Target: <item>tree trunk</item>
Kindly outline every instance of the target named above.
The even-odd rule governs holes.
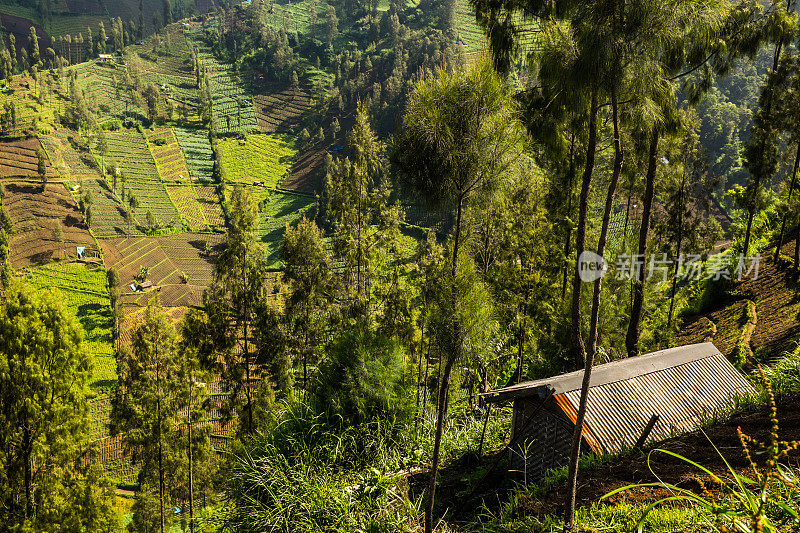
[[[156,339],[156,376],[157,398],[157,414],[158,436],[158,460],[159,482],[159,497],[160,519],[160,532],[164,533],[165,529],[164,495],[165,489],[163,459],[162,426],[161,399],[160,378],[160,363],[157,344],[158,341]]]
[[[757,207],[756,203],[761,180],[761,173],[760,171],[754,175],[753,196],[753,204],[748,207],[748,217],[744,245],[742,253],[744,258],[748,255],[752,226]],[[783,42],[781,38],[775,46],[772,70],[773,74],[777,70],[781,54]],[[767,121],[771,120],[772,91],[768,92],[765,104],[765,115]],[[766,138],[762,135],[761,152],[765,149]],[[787,0],[787,10],[791,10],[791,4],[792,0]],[[766,83],[769,84],[769,78]]]
[[[189,527],[190,533],[194,533],[194,506],[193,483],[193,452],[192,429],[193,422],[192,419],[192,396],[194,383],[192,379],[189,385],[188,427],[188,472],[189,494]]]
[[[679,266],[683,236],[683,212],[686,173],[685,169],[682,177],[678,204],[680,208],[678,223],[678,237],[676,245],[676,259],[675,268],[671,282],[670,304],[667,323],[668,333],[671,337],[671,328],[677,284]]]
[[[609,184],[604,210],[600,234],[597,249],[597,253],[600,257],[604,256],[608,232],[616,191],[623,165],[624,159],[619,122],[619,114],[616,90],[612,87],[611,93],[612,107],[612,118],[614,134],[614,147],[615,157],[611,180]],[[587,369],[594,359],[597,347],[600,298],[602,289],[602,275],[594,281],[594,288],[591,311],[588,350],[586,355]]]
[[[33,514],[32,485],[32,461],[31,457],[32,445],[32,440],[30,428],[30,424],[26,407],[23,417],[23,444],[22,442],[24,461],[24,477],[25,499],[25,518],[28,519],[32,518]]]
[[[598,101],[597,89],[595,88],[592,93],[589,122],[588,139],[586,153],[585,169],[583,174],[579,204],[579,213],[576,237],[576,260],[573,281],[573,289],[571,309],[571,349],[577,367],[583,364],[585,357],[585,347],[582,335],[581,320],[581,291],[580,264],[578,260],[585,249],[586,226],[588,209],[588,199],[595,160],[597,137],[597,123]]]
[[[575,170],[574,153],[575,136],[573,131],[570,144],[569,167],[568,171],[567,188],[568,201],[567,202],[567,218],[572,212],[573,186]],[[572,229],[571,225],[567,225],[565,233],[564,252],[564,268],[561,293],[562,302],[566,295],[569,276],[569,258],[571,245]]]
[[[792,174],[790,182],[790,187],[786,204],[790,204],[796,183],[796,179],[799,165],[800,165],[800,142],[798,142],[796,149],[795,161],[794,162]],[[776,246],[774,257],[775,262],[779,261],[780,252],[783,242],[789,206],[787,205],[787,211],[782,218],[781,228]]]
[[[435,432],[431,474],[429,482],[429,497],[425,511],[425,533],[432,533],[433,529],[433,510],[434,506],[437,477],[439,465],[441,441],[447,408],[447,401],[450,375],[455,358],[450,356],[445,366],[439,389],[437,405],[437,419]]]
[[[651,212],[655,186],[656,168],[656,158],[659,140],[659,131],[654,128],[651,139],[648,160],[648,167],[646,177],[646,185],[642,208],[642,220],[639,235],[638,250],[637,257],[633,260],[635,265],[639,266],[634,283],[634,294],[629,325],[626,337],[626,346],[628,357],[634,357],[639,355],[639,330],[644,300],[645,258],[650,222]]]
[[[588,198],[595,158],[597,134],[597,123],[598,101],[597,88],[593,88],[590,111],[586,163],[583,175],[579,207],[579,217],[576,236],[576,261],[573,282],[572,309],[572,345],[576,362],[584,363],[592,360],[586,357],[584,341],[582,336],[580,307],[581,293],[580,263],[578,259],[585,249],[585,236],[588,207]],[[576,465],[580,452],[580,435],[576,431],[577,439],[573,436],[568,482],[565,522],[565,528],[571,527],[574,519],[575,501],[577,478],[577,468],[572,465]]]
[[[450,354],[444,368],[440,383],[437,406],[437,419],[435,432],[431,474],[429,484],[429,498],[425,512],[425,533],[433,533],[433,511],[435,500],[435,493],[440,457],[440,448],[447,408],[450,374],[456,358],[455,354]],[[464,195],[460,193],[457,203],[457,214],[453,252],[452,268],[453,284],[456,280],[458,261],[458,256]]]

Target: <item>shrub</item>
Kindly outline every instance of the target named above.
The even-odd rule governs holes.
[[[355,329],[345,333],[331,348],[321,365],[314,387],[314,401],[317,412],[324,413],[333,418],[339,418],[344,425],[354,425],[379,419],[387,419],[391,422],[405,422],[411,413],[410,400],[403,383],[403,350],[399,343],[382,335],[360,329]]]

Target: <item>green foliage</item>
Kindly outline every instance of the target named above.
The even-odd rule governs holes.
[[[403,496],[399,479],[385,472],[385,462],[392,454],[392,447],[378,428],[371,430],[362,426],[333,430],[302,404],[290,404],[284,408],[272,429],[253,441],[246,451],[235,456],[227,485],[230,503],[225,522],[228,527],[241,532],[280,532],[288,530],[302,532],[328,531],[332,532],[375,531],[416,532],[416,505]]]
[[[30,271],[26,276],[26,281],[38,289],[56,289],[66,312],[77,320],[83,330],[84,344],[93,356],[94,369],[91,383],[93,388],[108,388],[117,381],[117,367],[113,343],[114,321],[112,315],[106,281],[106,272],[101,268],[90,268],[80,263],[64,263],[45,266]]]
[[[0,440],[2,446],[0,484],[0,521],[12,530],[29,531],[49,531],[64,528],[89,532],[116,530],[119,526],[110,504],[110,490],[99,478],[94,467],[79,459],[88,449],[89,384],[92,371],[92,360],[82,343],[80,327],[64,309],[54,291],[39,291],[28,285],[14,282],[6,291],[6,298],[0,312]]]
[[[391,425],[406,422],[410,416],[410,394],[404,376],[404,351],[398,342],[360,328],[341,333],[338,339],[328,350],[320,366],[319,372],[312,389],[314,403],[318,412],[326,413],[332,421],[341,420],[346,426],[369,422],[378,422]]]

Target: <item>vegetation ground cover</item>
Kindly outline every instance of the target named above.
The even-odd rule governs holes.
[[[800,298],[795,293],[797,281],[785,262],[776,265],[771,257],[766,254],[761,257],[757,279],[750,278],[743,280],[732,296],[721,298],[711,298],[708,307],[701,314],[688,317],[678,337],[679,345],[710,340],[724,353],[730,357],[736,349],[742,327],[746,324],[748,300],[756,301],[758,320],[752,333],[750,344],[757,357],[766,362],[772,360],[784,352],[793,350],[795,340],[800,338]],[[782,249],[784,256],[793,254],[795,241],[789,241]]]
[[[0,90],[0,108],[9,105],[14,107],[16,114],[16,124],[6,125],[3,134],[18,135],[24,134],[35,135],[40,132],[49,133],[56,129],[55,119],[56,113],[64,110],[66,103],[64,88],[49,72],[44,72],[38,75],[38,81],[25,74],[14,77],[10,84],[3,82],[4,90]]]
[[[10,260],[13,268],[20,269],[56,260],[73,259],[78,258],[77,247],[86,247],[86,257],[98,253],[98,247],[94,239],[85,226],[84,220],[75,202],[62,183],[48,183],[43,192],[40,182],[3,180],[2,185],[6,194],[2,201],[13,223],[13,230],[10,242]]]
[[[142,235],[141,231],[134,222],[129,223],[126,219],[126,212],[128,208],[121,203],[119,198],[104,179],[98,178],[92,178],[80,181],[80,188],[73,195],[75,202],[79,201],[82,195],[90,194],[92,199],[91,209],[92,215],[91,228],[94,235],[99,238],[123,235]]]
[[[26,281],[38,288],[44,289],[55,288],[60,294],[65,308],[77,318],[85,333],[85,343],[94,360],[94,372],[92,386],[96,388],[110,388],[116,381],[117,373],[115,353],[113,343],[114,321],[111,310],[105,268],[80,263],[61,263],[33,269],[26,274]]]
[[[211,234],[184,233],[162,237],[136,237],[109,239],[101,241],[106,267],[114,270],[118,273],[122,302],[127,306],[145,307],[154,293],[151,291],[134,293],[130,287],[140,273],[142,266],[148,270],[148,280],[161,289],[158,292],[162,305],[170,307],[198,306],[202,304],[202,292],[211,282],[213,275],[213,259],[222,236]]]
[[[147,130],[145,134],[150,151],[155,161],[158,173],[163,181],[168,182],[182,182],[191,180],[185,158],[172,128],[166,127],[159,127],[152,130]]]
[[[183,151],[184,155],[190,175],[194,180],[204,183],[209,183],[213,181],[214,154],[208,136],[208,131],[191,129],[179,127],[174,127],[174,133],[180,146]]]
[[[62,177],[74,183],[79,182],[86,178],[99,178],[100,174],[97,164],[89,151],[88,147],[76,132],[70,132],[61,128],[50,134],[40,137],[42,144],[46,150],[56,172]]]
[[[104,63],[94,60],[69,68],[76,73],[77,85],[83,92],[87,105],[96,113],[98,121],[103,122],[114,119],[119,119],[129,115],[144,116],[143,110],[137,106],[130,87],[126,82],[124,67],[118,66],[114,63]]]
[[[290,136],[282,134],[255,134],[247,136],[244,141],[233,139],[221,140],[217,146],[220,156],[220,173],[226,181],[251,185],[256,181],[261,182],[266,188],[276,188],[287,175],[291,168],[297,153],[294,139]]]
[[[207,200],[200,198],[199,193],[196,187],[190,183],[179,185],[166,185],[168,195],[178,210],[185,227],[194,231],[201,231],[206,229],[210,226],[206,219],[204,207],[201,203]]]
[[[260,203],[260,213],[258,229],[259,238],[265,245],[267,249],[269,268],[282,268],[283,264],[280,249],[286,226],[294,224],[304,216],[313,216],[313,209],[316,203],[315,198],[305,195],[279,191],[272,191],[264,196]]]
[[[108,154],[106,164],[121,169],[121,178],[117,181],[116,192],[123,201],[129,201],[131,197],[135,197],[137,206],[132,210],[134,218],[139,225],[147,227],[147,213],[151,212],[156,223],[166,227],[179,224],[180,216],[172,203],[160,178],[155,162],[144,137],[136,130],[125,130],[118,132],[107,133]],[[99,155],[96,150],[95,145],[95,155]]]

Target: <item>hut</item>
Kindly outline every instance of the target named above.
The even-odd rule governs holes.
[[[703,418],[729,408],[734,399],[754,395],[754,388],[711,342],[673,348],[596,366],[593,370],[581,446],[582,453],[607,454],[657,441],[697,428]],[[577,416],[583,375],[583,370],[549,378],[526,382],[488,392],[486,397],[489,402],[513,402],[510,460],[513,469],[526,472],[527,479],[540,480],[551,470],[567,465]]]

